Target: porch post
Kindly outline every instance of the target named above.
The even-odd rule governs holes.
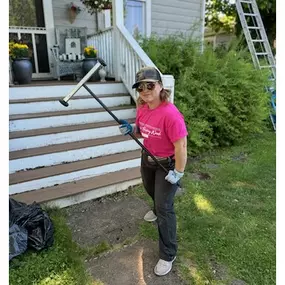
[[[164,88],[170,90],[171,94],[170,95],[170,102],[173,103],[174,103],[174,92],[175,80],[173,76],[174,75],[162,75],[162,79]]]
[[[55,44],[54,21],[53,9],[53,5],[52,1],[48,0],[43,0],[43,5],[45,21],[45,26],[47,33],[46,38],[47,36],[47,47],[49,62],[50,71],[53,76],[55,76],[55,69],[53,61],[53,56],[52,56],[50,48]]]
[[[124,25],[124,17],[123,0],[112,0],[112,8],[113,24],[114,40],[113,51],[113,55],[115,66],[114,71],[115,69],[115,78],[116,82],[121,80],[120,73],[121,75],[121,69],[120,52],[121,54],[120,45],[120,32],[117,27],[120,27]]]

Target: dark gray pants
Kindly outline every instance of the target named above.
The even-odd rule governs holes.
[[[147,155],[143,151],[141,162],[141,172],[143,184],[147,192],[151,197],[154,202],[154,208],[153,210],[157,217],[158,230],[159,234],[159,252],[160,258],[166,261],[171,261],[176,255],[177,250],[176,229],[176,216],[174,210],[174,197],[178,187],[177,184],[173,185],[164,179],[167,173],[159,167],[156,163],[148,161]],[[160,162],[167,170],[174,169],[174,165],[175,161],[170,158]]]

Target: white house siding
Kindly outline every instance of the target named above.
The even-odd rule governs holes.
[[[172,34],[176,34],[181,32],[187,34],[193,34],[194,36],[201,37],[201,30],[203,10],[203,0],[152,0],[151,23],[151,32],[161,36],[166,35]]]
[[[65,26],[69,28],[82,27],[87,27],[87,34],[94,34],[96,31],[96,18],[95,14],[92,15],[87,12],[87,9],[80,0],[76,0],[72,1],[68,0],[53,0],[52,2],[53,6],[54,22],[55,28],[59,26],[61,27]],[[78,14],[73,23],[70,23],[68,13],[67,6],[72,2],[76,5],[82,8],[82,11]]]

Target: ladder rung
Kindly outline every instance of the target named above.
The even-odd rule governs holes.
[[[248,29],[261,29],[261,27],[252,26],[248,26]]]
[[[248,0],[242,0],[239,2],[244,3],[248,3],[252,4],[252,1]]]
[[[257,14],[248,13],[244,13],[245,16],[257,16]]]
[[[260,66],[260,68],[275,68],[274,64],[273,66],[271,65],[267,65],[269,66]]]
[[[252,40],[252,42],[264,42],[264,40],[260,39],[256,40]]]
[[[268,53],[266,52],[262,52],[264,53],[256,53],[256,55],[268,55]]]

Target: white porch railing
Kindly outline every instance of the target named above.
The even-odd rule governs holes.
[[[122,80],[132,97],[136,101],[137,97],[137,93],[132,87],[135,81],[135,75],[141,68],[146,66],[150,66],[154,67],[158,69],[148,56],[129,32],[124,26],[117,26],[116,32],[118,33],[118,39],[119,45],[117,46],[118,50],[119,58],[119,74]],[[173,103],[174,89],[174,79],[172,75],[165,75],[161,74],[162,79],[164,87],[171,91],[171,100]]]
[[[87,43],[98,48],[98,56],[102,58],[107,64],[106,70],[109,76],[115,77],[118,80],[122,80],[135,102],[137,98],[137,92],[131,87],[135,81],[135,75],[142,67],[151,66],[158,69],[141,47],[125,27],[123,17],[123,0],[112,0],[113,10],[113,27],[102,31],[97,34],[88,37]],[[161,74],[163,82],[164,88],[171,90],[171,103],[174,99],[174,77],[171,75],[165,75]]]
[[[115,77],[114,60],[113,58],[114,54],[112,50],[113,50],[113,29],[112,27],[90,36],[87,36],[87,43],[88,47],[90,45],[94,47],[98,50],[98,56],[102,58],[106,63],[107,65],[105,68],[109,77]]]

